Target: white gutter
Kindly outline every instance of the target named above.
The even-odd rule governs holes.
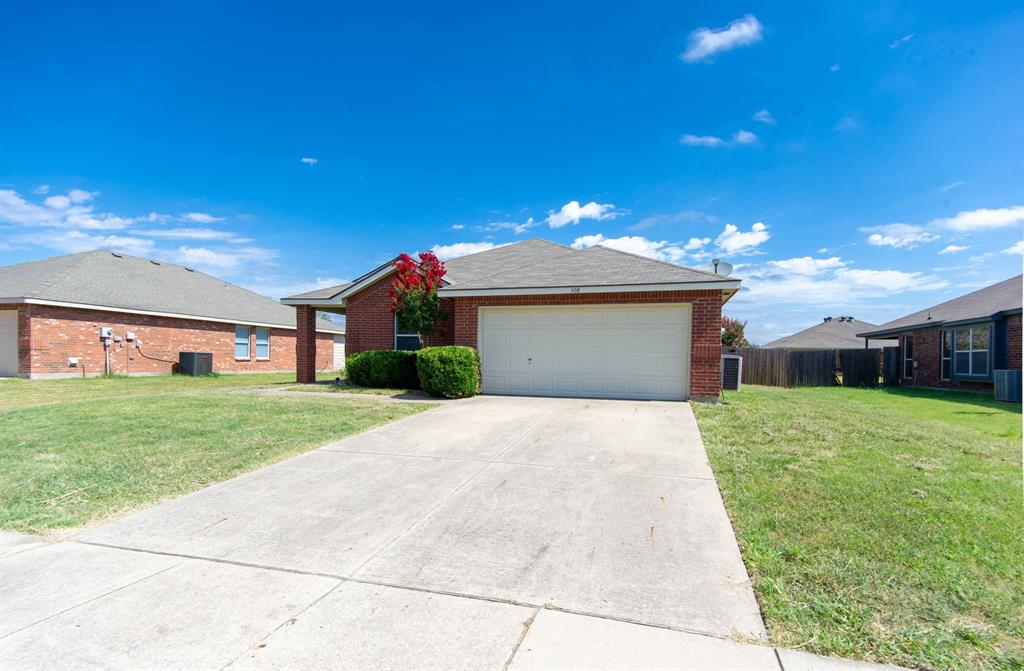
[[[471,289],[443,288],[439,290],[438,295],[444,297],[461,297],[522,295],[585,294],[649,292],[660,291],[683,291],[740,289],[740,280],[721,280],[723,281],[647,284],[609,285],[599,286],[561,287],[500,288],[482,289]]]
[[[80,309],[96,310],[127,314],[133,314],[211,322],[284,329],[289,330],[296,330],[296,326],[292,325],[231,319],[227,319],[198,315],[155,311],[89,304],[85,304],[29,298],[0,298],[0,304],[32,304]],[[345,331],[335,331],[323,329],[315,329],[321,333],[328,333],[338,335],[344,335]]]

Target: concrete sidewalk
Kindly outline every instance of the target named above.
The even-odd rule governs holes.
[[[789,671],[848,671],[895,668],[830,658],[530,605],[509,603],[223,562],[109,548],[74,541],[48,544],[26,541],[32,547],[0,559],[3,599],[0,604],[0,667],[7,669],[404,669],[511,669],[515,671],[558,669],[637,669]]]

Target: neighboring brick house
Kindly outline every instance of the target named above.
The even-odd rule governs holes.
[[[309,382],[313,379],[312,354],[303,341],[302,331],[314,324],[314,310],[345,313],[348,353],[379,349],[414,349],[424,345],[458,344],[477,348],[481,358],[481,388],[484,393],[654,399],[717,398],[720,390],[721,306],[739,290],[740,280],[597,246],[581,251],[543,240],[535,239],[447,261],[445,284],[439,291],[441,316],[433,332],[422,338],[403,331],[390,310],[391,262],[385,264],[350,283],[283,299],[282,303],[297,307],[299,328],[298,381]]]
[[[1019,275],[985,288],[900,318],[858,334],[862,338],[889,339],[899,344],[900,384],[936,388],[956,388],[988,391],[993,388],[993,370],[1022,368],[1021,351],[1022,277]]]
[[[296,346],[295,310],[275,301],[190,268],[99,250],[0,267],[0,376],[38,378],[74,377],[104,374],[109,361],[109,373],[123,375],[162,374],[171,373],[181,351],[212,352],[214,373],[294,371]],[[344,365],[344,328],[332,322],[318,319],[314,325],[316,370],[333,370]],[[100,338],[100,328],[111,329],[107,344]]]

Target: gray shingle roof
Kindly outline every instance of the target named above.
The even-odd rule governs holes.
[[[939,326],[945,323],[965,322],[972,320],[984,320],[1002,312],[1020,311],[1022,307],[1022,274],[990,286],[902,317],[858,334],[869,337],[888,335],[911,329]]]
[[[207,274],[180,266],[107,251],[96,250],[0,267],[0,299],[34,299],[153,312],[170,313],[223,320],[296,327],[295,309]],[[342,327],[325,320],[317,323],[318,330],[343,333]]]
[[[597,245],[582,251],[540,239],[532,239],[527,241],[451,260],[446,263],[448,273],[445,278],[450,283],[449,290],[472,290],[518,288],[533,288],[707,282],[718,282],[727,278],[710,272],[693,269]]]
[[[865,321],[841,319],[837,317],[827,321],[823,321],[811,327],[794,334],[783,337],[762,346],[767,349],[847,349],[864,347],[864,340],[856,334],[876,326]],[[871,348],[894,346],[896,342],[887,340],[873,340],[868,342]]]

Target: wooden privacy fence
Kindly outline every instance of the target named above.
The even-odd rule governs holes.
[[[742,383],[747,384],[788,387],[813,386],[828,386],[871,387],[879,385],[882,350],[874,349],[790,350],[782,349],[738,348],[735,352],[743,358]]]

